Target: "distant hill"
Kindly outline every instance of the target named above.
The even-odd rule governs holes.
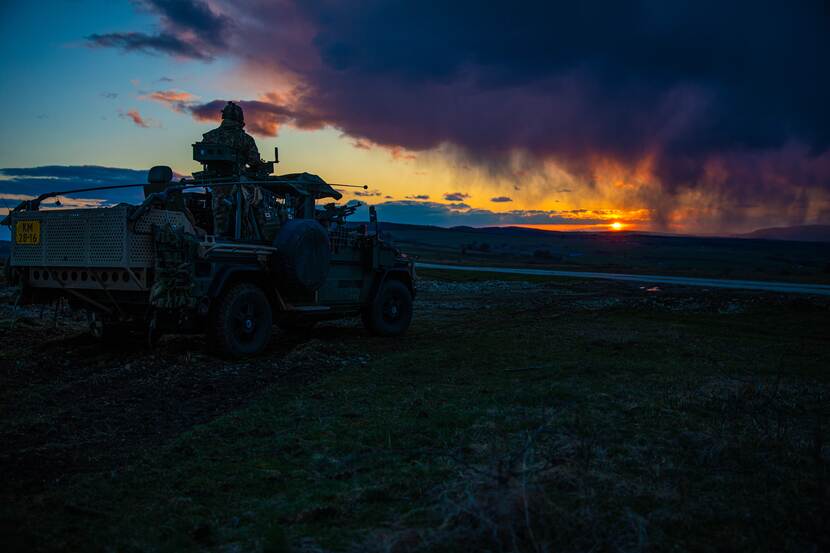
[[[586,236],[594,234],[612,234],[617,235],[632,234],[632,231],[613,232],[605,231],[562,231],[513,226],[497,227],[481,227],[461,226],[445,227],[430,225],[417,225],[382,221],[378,224],[381,230],[390,231],[400,230],[413,231],[468,233],[522,237],[550,237],[559,235],[564,236],[572,235],[581,236]],[[355,222],[355,226],[366,222]]]
[[[721,239],[757,239],[811,242],[830,242],[830,225],[807,225],[784,227],[764,228],[749,233],[730,235],[688,235],[643,231],[619,231],[615,232],[603,231],[558,231],[515,226],[497,227],[474,227],[464,226],[446,227],[380,222],[380,229],[387,231],[420,231],[429,232],[472,233],[483,235],[498,235],[508,237],[542,238],[563,237],[577,237],[587,238],[593,236],[649,236],[653,238]]]
[[[830,242],[830,225],[800,225],[802,226],[777,227],[760,229],[749,233],[736,235],[741,238],[760,239],[797,241],[818,242]]]
[[[530,237],[549,236],[559,234],[567,234],[567,232],[524,227],[510,226],[504,227],[482,227],[478,228],[466,227],[452,227],[452,230],[459,229],[463,229],[469,231],[475,231],[483,233],[492,234],[514,236],[525,236]]]

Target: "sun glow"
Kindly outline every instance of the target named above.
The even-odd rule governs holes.
[[[614,222],[610,224],[610,229],[614,231],[619,231],[623,229],[624,228],[624,224],[618,221]]]

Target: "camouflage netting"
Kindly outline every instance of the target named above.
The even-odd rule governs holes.
[[[151,290],[150,303],[156,307],[166,309],[189,307],[195,307],[198,298],[194,292],[195,282],[194,264],[198,250],[198,240],[194,236],[187,234],[180,228],[174,228],[169,224],[162,227],[154,226],[153,231],[156,254],[155,259],[156,278]]]
[[[280,215],[274,193],[259,186],[241,184],[232,186],[213,186],[213,193],[214,233],[218,236],[228,238],[233,236],[235,223],[235,198],[237,189],[241,192],[240,196],[242,213],[241,238],[247,240],[263,240],[269,242],[273,240],[281,223]]]

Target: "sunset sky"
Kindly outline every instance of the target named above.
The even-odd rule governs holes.
[[[334,2],[277,0],[69,0],[2,3],[0,81],[4,120],[0,134],[0,213],[33,194],[88,184],[143,182],[147,168],[165,163],[184,176],[198,169],[189,146],[217,123],[225,100],[239,101],[264,159],[280,146],[279,174],[308,170],[331,182],[369,185],[361,198],[350,192],[345,196],[378,204],[382,220],[450,226],[529,225],[576,230],[621,228],[710,234],[748,231],[761,227],[830,222],[830,5],[826,1],[774,2],[437,2]],[[140,198],[137,192],[77,197],[63,205],[89,205]]]

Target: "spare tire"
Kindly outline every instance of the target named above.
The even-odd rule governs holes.
[[[286,223],[280,230],[273,243],[277,250],[274,256],[275,270],[282,284],[293,288],[312,292],[317,290],[323,286],[329,273],[331,253],[328,235],[326,231],[317,221],[309,219],[294,219]]]

